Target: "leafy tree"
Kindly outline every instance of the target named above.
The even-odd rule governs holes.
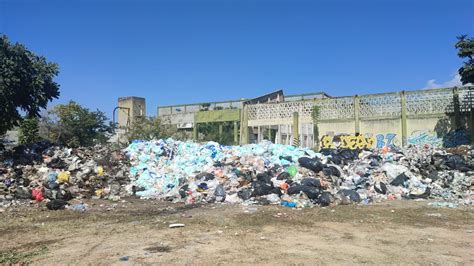
[[[114,127],[111,123],[107,123],[107,118],[104,113],[98,110],[96,111],[90,111],[89,109],[85,108],[73,101],[71,101],[67,104],[58,105],[49,113],[47,118],[42,121],[48,125],[43,125],[47,132],[48,137],[51,141],[60,143],[72,147],[85,146],[89,146],[101,143],[106,143],[113,132]]]
[[[458,41],[455,45],[455,48],[458,49],[458,56],[463,59],[467,59],[467,61],[464,61],[464,64],[458,71],[461,77],[461,81],[463,84],[474,83],[474,58],[473,60],[474,52],[474,38],[467,38],[467,35],[462,35],[457,37]]]
[[[199,129],[198,130],[200,134],[199,141],[215,141],[221,144],[226,145],[230,145],[234,144],[233,142],[234,138],[233,133],[233,122],[222,122],[222,130],[223,134],[219,135],[219,123],[203,123],[198,125]]]
[[[41,108],[46,108],[48,102],[59,96],[59,85],[52,80],[60,72],[57,64],[46,61],[45,57],[36,55],[19,43],[12,44],[5,35],[0,35],[0,131],[0,135],[13,127],[18,125],[22,118],[20,112],[22,111],[26,113],[28,117],[38,117]]]
[[[148,117],[143,117],[136,117],[133,122],[132,125],[126,135],[128,140],[142,140],[163,139],[167,138],[172,137],[177,133],[177,128],[176,126],[164,124],[160,118]]]
[[[20,124],[19,131],[19,136],[18,136],[20,145],[21,144],[28,144],[37,142],[42,139],[39,135],[39,127],[38,118],[34,117],[32,118],[27,118],[22,120]]]

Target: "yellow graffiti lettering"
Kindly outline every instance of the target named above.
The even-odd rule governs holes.
[[[374,149],[376,144],[376,138],[374,137],[368,137],[367,140],[367,149]]]
[[[340,141],[340,146],[338,147],[343,148],[347,148],[348,144],[348,140],[346,135],[341,136],[339,137]]]
[[[356,137],[357,148],[360,149],[365,149],[363,148],[367,147],[367,142],[365,137],[361,135],[360,135]]]
[[[338,148],[349,149],[353,150],[358,149],[374,149],[377,143],[376,137],[366,137],[362,135],[354,136],[356,135],[339,135],[334,137],[332,136],[326,135],[321,138],[321,148],[331,149]]]
[[[333,138],[330,136],[326,135],[322,137],[321,143],[322,148],[330,149],[331,148],[335,148],[334,144],[333,143]]]
[[[355,149],[357,144],[357,140],[355,136],[347,136],[347,141],[348,145],[347,148],[353,150]]]

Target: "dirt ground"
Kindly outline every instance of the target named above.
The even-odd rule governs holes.
[[[289,264],[298,265],[333,264],[474,264],[474,217],[472,208],[453,209],[429,207],[426,202],[400,201],[381,203],[368,206],[343,206],[298,210],[277,206],[251,206],[211,204],[199,206],[189,206],[146,200],[129,199],[125,202],[88,201],[90,208],[86,213],[80,213],[69,210],[51,211],[36,206],[8,209],[0,214],[0,263],[30,262],[37,265],[50,264],[232,264]],[[170,229],[169,223],[183,223],[186,227]],[[128,261],[119,260],[128,255]]]

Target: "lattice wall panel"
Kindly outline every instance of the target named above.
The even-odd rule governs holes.
[[[471,108],[473,108],[474,102],[474,88],[472,87],[470,88],[460,89],[459,92],[460,112],[465,113],[470,112]]]
[[[353,97],[344,97],[342,98],[329,98],[323,99],[317,102],[317,104],[319,107],[319,120],[324,120],[347,119],[354,119],[354,101]]]
[[[263,104],[249,105],[248,108],[249,117],[249,121],[274,120],[288,120],[292,118],[294,112],[298,112],[301,120],[302,119],[306,120],[311,117],[314,104],[313,102],[282,102],[284,103],[272,104]]]
[[[406,92],[407,108],[407,115],[422,114],[433,114],[450,113],[454,111],[453,102],[453,94],[452,90],[423,90],[417,91]]]
[[[397,94],[383,94],[379,95],[369,95],[360,97],[360,118],[383,117],[399,117],[401,114],[401,97]]]
[[[315,105],[319,106],[319,121],[355,119],[354,97],[341,97],[339,98],[330,98],[320,99],[315,102],[311,101],[303,101],[287,102],[271,104],[248,105],[249,117],[249,125],[283,125],[292,123],[292,116],[294,112],[298,112],[300,116],[300,121],[311,122],[313,107]],[[428,90],[412,91],[406,92],[407,115],[428,114],[436,114],[450,113],[454,111],[453,100],[453,93],[452,89],[441,89],[437,90]],[[360,118],[401,117],[401,93],[391,93],[389,94],[366,95],[359,98],[360,106],[360,110],[359,114]],[[473,105],[474,93],[474,89],[472,88],[459,88],[460,112],[469,112]]]

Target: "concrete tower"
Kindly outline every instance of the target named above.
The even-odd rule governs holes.
[[[119,97],[118,102],[118,110],[117,108],[118,116],[118,131],[119,139],[122,140],[124,135],[133,123],[137,117],[146,116],[146,105],[145,98],[131,96],[129,97]]]

